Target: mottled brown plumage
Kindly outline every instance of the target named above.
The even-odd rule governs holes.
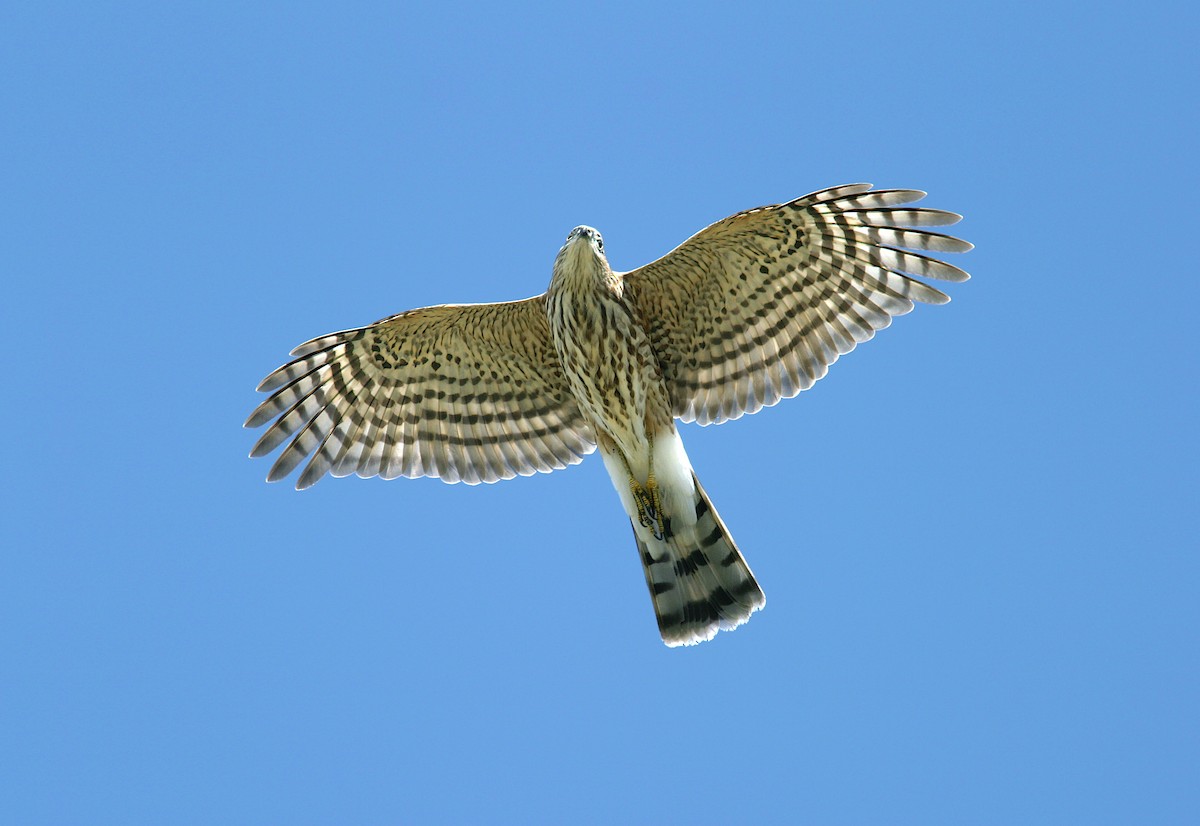
[[[762,591],[692,471],[673,419],[717,424],[793,396],[820,379],[835,360],[918,303],[945,303],[948,297],[911,276],[965,281],[966,272],[915,251],[962,252],[972,248],[966,241],[913,227],[949,225],[960,219],[954,213],[904,206],[924,196],[916,190],[877,190],[858,184],[824,190],[784,204],[748,210],[713,224],[663,257],[624,275],[610,270],[599,233],[587,226],[574,229],[555,260],[548,293],[519,302],[431,307],[394,315],[370,326],[316,338],[293,351],[294,360],[269,375],[258,388],[273,394],[249,416],[247,427],[272,423],[251,452],[260,457],[287,442],[267,478],[281,479],[307,459],[296,486],[307,487],[324,475],[435,476],[447,481],[484,482],[558,469],[582,460],[597,445],[632,524],[664,641],[673,646],[710,639],[719,629],[736,627],[766,603]]]

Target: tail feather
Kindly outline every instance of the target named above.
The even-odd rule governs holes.
[[[718,631],[732,629],[746,622],[752,613],[765,605],[765,597],[751,571],[696,477],[693,473],[695,521],[672,519],[662,539],[632,523],[663,640],[668,646],[690,645],[712,639]]]

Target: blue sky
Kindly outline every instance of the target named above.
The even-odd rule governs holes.
[[[0,256],[3,326],[10,339],[0,598],[0,809],[9,823],[708,823],[1194,823],[1200,808],[1200,613],[1197,506],[1197,353],[1191,304],[1197,173],[1195,10],[1181,3],[1105,9],[1065,4],[698,4],[409,8],[402,4],[10,4],[0,15]],[[564,235],[580,222],[601,228],[615,268],[640,266],[725,214],[858,180],[929,190],[928,205],[965,214],[957,231],[978,249],[954,260],[974,274],[945,307],[920,307],[841,362],[811,391],[751,418],[682,434],[698,472],[765,589],[769,605],[746,626],[698,648],[671,651],[660,644],[628,525],[598,458],[556,474],[473,488],[426,480],[326,480],[305,493],[263,482],[269,464],[245,458],[256,436],[241,429],[259,382],[300,341],[416,306],[525,297],[543,290]]]

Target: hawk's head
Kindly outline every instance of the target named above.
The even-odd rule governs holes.
[[[608,282],[614,277],[604,252],[603,239],[598,231],[588,226],[579,226],[571,231],[555,259],[552,277],[552,284],[574,283],[578,288],[591,284]]]
[[[563,251],[574,249],[580,251],[591,248],[599,257],[604,257],[604,247],[602,237],[598,230],[591,227],[581,225],[573,229],[569,234],[563,247]]]

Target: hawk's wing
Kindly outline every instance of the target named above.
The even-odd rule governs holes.
[[[309,487],[328,471],[335,476],[435,476],[449,482],[488,482],[562,468],[578,462],[595,448],[594,436],[579,411],[553,351],[542,295],[516,302],[428,307],[399,314],[370,325],[313,339],[291,352],[295,359],[269,375],[257,389],[274,393],[249,416],[246,427],[256,427],[276,419],[252,450],[251,456],[263,456],[290,439],[269,473],[271,482],[282,478],[311,455],[296,488]]]
[[[967,272],[909,249],[964,253],[972,244],[938,233],[906,228],[954,224],[962,217],[951,212],[899,206],[920,200],[926,193],[913,190],[870,190],[870,184],[855,184],[819,191],[791,202],[744,211],[709,226],[663,257],[624,276],[659,358],[676,417],[705,424],[734,419],[795,395],[825,375],[830,364],[913,307],[913,302],[944,303],[950,298],[910,276],[919,275],[953,281],[966,280]]]

